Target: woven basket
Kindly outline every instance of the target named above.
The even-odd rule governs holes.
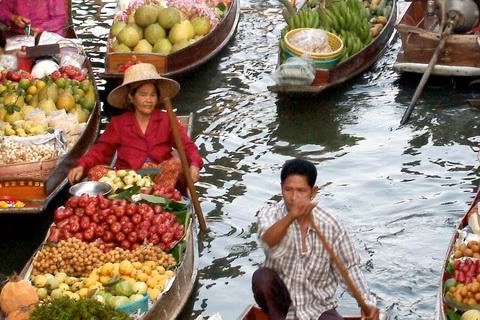
[[[342,55],[344,47],[342,40],[337,36],[331,32],[327,32],[329,45],[332,51],[333,52],[327,53],[320,53],[306,52],[298,48],[291,44],[289,40],[293,35],[299,32],[312,29],[310,28],[300,28],[289,31],[285,36],[284,39],[287,49],[298,56],[301,56],[305,54],[309,54],[312,60],[326,60],[336,58]]]
[[[26,178],[43,179],[47,178],[52,171],[56,167],[57,161],[57,157],[52,159],[43,161],[33,162],[21,164],[16,164],[6,165],[0,166],[0,171],[2,178],[5,177]]]

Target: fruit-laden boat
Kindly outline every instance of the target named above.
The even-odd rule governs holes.
[[[233,0],[217,1],[205,0],[191,3],[175,1],[167,1],[168,8],[161,9],[155,1],[144,1],[152,4],[138,7],[143,1],[132,2],[133,5],[116,15],[114,23],[110,32],[105,59],[105,71],[103,76],[109,86],[116,86],[123,76],[124,66],[134,60],[154,64],[160,74],[167,76],[176,76],[191,71],[215,56],[228,42],[234,34],[239,20],[240,7],[239,0]],[[144,10],[154,14],[150,18]]]
[[[292,12],[287,19],[288,25],[281,33],[279,61],[278,67],[288,58],[292,56],[292,52],[285,45],[285,33],[297,28],[321,28],[339,36],[342,40],[344,48],[343,54],[336,57],[326,58],[322,60],[314,61],[315,73],[313,82],[308,85],[278,83],[267,88],[271,91],[283,95],[317,95],[327,89],[341,84],[365,71],[379,59],[393,38],[392,35],[397,16],[396,1],[376,0],[363,1],[364,5],[356,6],[353,1],[351,6],[347,0],[346,5],[341,2],[333,2],[329,7],[328,0],[326,9],[314,8],[313,19],[307,4],[319,2],[317,1],[308,1],[296,14]],[[303,11],[307,11],[306,18],[302,18]],[[329,34],[329,42],[333,38]],[[336,59],[341,59],[339,63]]]
[[[480,199],[480,192],[478,192],[470,207],[465,215],[458,224],[449,244],[441,274],[441,279],[436,304],[435,319],[440,320],[447,320],[474,319],[480,316],[480,274],[480,233],[478,209],[478,203]],[[467,317],[464,313],[476,315],[476,317]]]
[[[266,320],[270,319],[268,317],[258,306],[254,305],[249,305],[245,310],[240,316],[237,320]],[[361,318],[359,315],[358,317],[352,316],[345,316],[344,319],[347,320],[360,320]]]
[[[394,70],[401,73],[424,73],[434,52],[439,44],[440,38],[439,28],[425,27],[431,25],[431,20],[435,21],[434,8],[427,10],[426,1],[411,1],[408,5],[407,9],[396,27],[400,35],[402,43],[402,48],[398,55],[394,66]],[[443,49],[440,53],[437,62],[432,71],[432,75],[443,76],[476,77],[480,76],[480,44],[478,35],[471,31],[463,34],[454,34],[449,36]],[[458,2],[446,1],[458,7],[458,12],[467,11],[462,14],[476,14],[478,20],[478,8],[473,1]],[[470,23],[468,19],[462,18],[463,23]],[[431,14],[427,13],[428,10],[432,10]],[[466,6],[469,2],[471,6]]]
[[[63,41],[58,45],[27,48],[27,54],[44,57],[70,51],[85,58],[82,70],[70,65],[64,65],[58,70],[36,81],[29,72],[14,72],[2,73],[0,100],[0,140],[2,153],[0,163],[0,214],[37,214],[43,212],[48,204],[65,185],[67,181],[67,173],[77,159],[93,144],[99,131],[100,115],[100,105],[91,64],[81,48],[70,41]],[[39,145],[45,149],[39,150],[35,146],[22,143],[40,136],[46,137],[57,125],[67,132],[66,154],[60,156],[56,145],[48,143]],[[67,38],[77,39],[70,15]],[[44,116],[63,109],[68,112],[55,113],[57,121]],[[43,117],[37,111],[41,110],[45,111]],[[39,129],[37,122],[43,122]],[[50,72],[59,67],[56,65]],[[24,121],[29,116],[31,120]]]
[[[109,183],[113,188],[108,197],[102,194],[72,196],[61,206],[55,209],[54,222],[48,230],[46,238],[20,273],[21,278],[27,280],[36,291],[40,302],[33,311],[32,318],[37,309],[57,303],[59,298],[69,300],[69,306],[84,303],[94,304],[98,307],[120,310],[143,320],[172,320],[179,316],[193,289],[197,274],[198,253],[196,224],[192,216],[192,208],[180,192],[155,179],[151,180],[151,169],[134,170],[112,170],[103,172],[98,182],[90,181],[86,183]],[[127,183],[127,179],[134,178],[132,187],[115,189],[117,178]],[[178,119],[187,129],[191,118],[183,116]],[[104,307],[99,307],[97,302],[101,302]]]

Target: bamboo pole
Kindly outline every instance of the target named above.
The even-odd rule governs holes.
[[[207,229],[205,221],[198,198],[198,195],[191,176],[190,174],[190,170],[185,151],[182,141],[180,137],[178,129],[176,116],[173,109],[170,99],[167,97],[162,101],[166,108],[168,116],[171,126],[173,135],[177,149],[181,162],[183,171],[187,184],[188,189],[191,197],[193,206],[198,219],[201,231],[205,232]]]

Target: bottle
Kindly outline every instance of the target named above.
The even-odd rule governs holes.
[[[26,46],[22,46],[20,50],[18,51],[17,51],[16,55],[18,63],[18,68],[27,72],[31,72],[32,67],[33,63],[33,58],[27,57],[26,48]]]
[[[425,30],[430,31],[434,31],[435,26],[437,22],[436,11],[436,5],[435,0],[427,0],[425,14],[424,18],[424,22]]]

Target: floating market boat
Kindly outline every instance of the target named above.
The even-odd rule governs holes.
[[[384,24],[379,33],[375,35],[372,41],[358,51],[354,51],[354,53],[333,67],[317,67],[313,84],[307,85],[278,84],[267,87],[271,91],[283,95],[317,95],[328,89],[341,84],[365,71],[375,63],[382,55],[385,50],[393,39],[392,35],[397,16],[396,0],[391,3],[388,19],[383,20]],[[371,20],[370,24],[375,28],[379,24],[377,20]],[[322,27],[322,15],[320,15],[320,24],[315,25],[314,28]],[[282,61],[282,52],[279,53],[279,66]],[[366,18],[376,19],[376,16],[370,14]],[[335,34],[340,34],[341,30],[336,30]],[[338,29],[338,20],[334,23]],[[344,36],[341,36],[343,41],[345,43]],[[305,27],[305,25],[300,24],[300,27]],[[347,18],[343,23],[348,22]],[[375,3],[380,3],[383,1],[378,1]],[[306,26],[311,28],[311,24]],[[373,33],[378,32],[378,28]],[[369,11],[369,8],[364,9]],[[370,11],[375,13],[375,10]],[[372,3],[375,1],[368,1]]]
[[[225,3],[226,8],[224,16],[215,28],[199,39],[182,49],[168,54],[129,52],[125,53],[119,52],[113,52],[112,43],[114,36],[111,31],[109,38],[109,44],[105,58],[105,71],[102,77],[107,80],[107,85],[113,87],[119,84],[123,76],[122,67],[132,61],[137,61],[154,64],[161,75],[172,77],[177,76],[191,71],[215,56],[225,47],[234,34],[239,20],[240,8],[240,0],[232,0]]]
[[[441,273],[441,279],[436,302],[435,315],[435,320],[458,320],[467,310],[476,310],[471,312],[476,312],[476,317],[480,316],[480,301],[480,297],[476,296],[477,290],[471,291],[471,288],[480,285],[479,278],[476,277],[480,272],[479,256],[480,230],[478,223],[478,203],[480,200],[480,189],[466,213],[457,226],[448,247]],[[476,300],[466,300],[468,295]],[[463,285],[465,294],[459,290]]]
[[[128,302],[126,307],[118,308],[131,314],[140,312],[141,316],[137,316],[136,319],[147,320],[170,320],[175,319],[179,316],[193,289],[197,277],[198,261],[197,230],[195,219],[192,219],[192,207],[189,205],[185,207],[185,203],[178,202],[180,195],[176,190],[178,197],[168,195],[171,200],[178,201],[173,204],[164,203],[165,196],[158,197],[156,192],[145,195],[136,190],[131,193],[127,199],[120,197],[115,200],[108,200],[104,197],[100,200],[99,196],[85,198],[87,202],[81,205],[85,208],[77,212],[83,195],[78,197],[72,197],[61,207],[57,208],[54,215],[55,221],[48,230],[46,238],[21,271],[20,276],[25,279],[31,279],[33,286],[37,286],[38,279],[34,277],[34,269],[40,277],[45,273],[45,264],[50,248],[65,248],[65,240],[75,240],[77,246],[82,242],[84,246],[100,243],[111,250],[122,248],[136,253],[140,248],[141,256],[145,255],[145,260],[151,260],[147,256],[145,246],[146,240],[131,240],[127,247],[115,236],[108,244],[105,238],[96,235],[92,238],[86,238],[88,230],[91,226],[87,224],[84,229],[80,226],[81,242],[77,240],[79,233],[75,234],[69,232],[71,224],[76,224],[71,219],[78,215],[83,215],[80,219],[90,216],[90,223],[96,223],[98,228],[109,221],[107,216],[105,223],[102,219],[95,220],[94,215],[101,214],[102,208],[106,209],[112,216],[116,206],[125,208],[124,217],[129,217],[129,221],[134,221],[134,213],[127,211],[131,209],[145,220],[136,221],[134,233],[140,234],[141,225],[146,221],[148,215],[145,211],[151,210],[148,233],[148,242],[152,241],[152,233],[156,233],[161,238],[160,243],[154,246],[161,246],[170,242],[170,249],[176,260],[177,265],[173,270],[174,274],[163,287],[163,291],[156,293],[160,295],[152,301],[144,302]],[[182,225],[181,236],[168,240],[161,237],[160,232],[164,234],[170,230],[162,231],[158,228],[151,229],[152,225],[157,226],[164,223],[171,230],[179,225],[167,224],[167,218],[162,219],[158,216],[166,216],[167,212],[172,212],[176,217],[175,223]],[[87,276],[75,275],[79,286],[71,283],[65,287],[66,279],[63,285],[69,293],[61,293],[72,298],[73,291],[78,293],[87,286]],[[54,270],[67,267],[70,263],[72,256],[56,256],[57,261]],[[191,116],[179,116],[178,120],[187,130],[191,134]],[[154,286],[149,282],[154,276],[154,270],[161,270],[153,268],[148,279],[140,277],[139,273],[145,269],[143,265],[137,272],[137,281],[147,282],[149,286]],[[121,268],[119,270],[120,274],[105,274],[101,264],[97,270],[102,270],[100,275],[107,276],[111,279],[119,276],[125,276]],[[133,194],[144,196],[142,204],[137,203],[133,205],[130,201]],[[72,271],[85,273],[85,269],[73,265]],[[115,221],[109,227],[105,225],[104,236],[109,229],[113,233]],[[88,201],[94,201],[93,208],[94,212],[88,212]],[[88,290],[90,296],[96,287],[100,290],[96,285],[89,284]],[[48,296],[53,297],[55,289],[49,288]],[[132,230],[129,235],[125,229],[120,230],[127,235],[127,239],[131,239]],[[38,288],[47,288],[48,284],[40,284]],[[65,216],[66,210],[72,210],[69,216]],[[135,268],[128,275],[134,277]],[[161,265],[162,257],[159,261],[155,261],[157,265]],[[153,183],[152,190],[159,190]],[[86,252],[87,257],[92,257],[93,254]],[[168,272],[166,267],[160,272]],[[156,211],[161,205],[163,210]],[[145,265],[152,262],[144,261]],[[54,276],[60,279],[58,273]],[[132,246],[137,241],[136,247]],[[105,250],[105,255],[110,251]],[[125,260],[125,256],[119,260]],[[82,251],[91,250],[87,248]],[[124,221],[124,225],[129,224]],[[148,291],[148,295],[153,294]],[[55,243],[52,247],[51,242]],[[0,319],[3,319],[1,313]]]
[[[400,35],[402,43],[402,48],[398,55],[394,66],[394,70],[401,73],[424,73],[435,50],[439,44],[440,40],[439,32],[433,32],[425,29],[425,16],[426,8],[424,7],[425,1],[411,1],[408,5],[407,9],[396,27]],[[433,69],[432,74],[439,76],[478,77],[480,74],[480,45],[478,36],[472,32],[452,35],[449,36],[443,49],[440,53],[436,64]]]
[[[238,319],[239,320],[267,320],[269,319],[267,315],[257,306],[252,304],[248,306]],[[347,316],[343,318],[346,320],[360,320],[361,318],[362,317]]]
[[[86,125],[74,144],[69,150],[67,154],[61,157],[43,161],[30,162],[16,163],[9,165],[0,165],[0,171],[0,214],[37,214],[43,212],[49,203],[66,184],[68,171],[79,157],[85,153],[94,142],[99,131],[100,115],[100,103],[95,83],[95,79],[90,61],[86,58],[82,68],[87,69],[86,79],[90,80],[92,87],[92,93],[88,107],[90,110]],[[48,46],[27,48],[27,55],[30,49],[38,55],[48,56],[52,47]],[[69,16],[69,27],[67,31],[67,38],[77,39],[73,26],[71,16]],[[76,46],[71,48],[72,43],[67,43],[59,46],[61,51],[64,46],[66,50],[77,49],[84,55],[83,51]],[[68,0],[69,12],[72,4]]]

